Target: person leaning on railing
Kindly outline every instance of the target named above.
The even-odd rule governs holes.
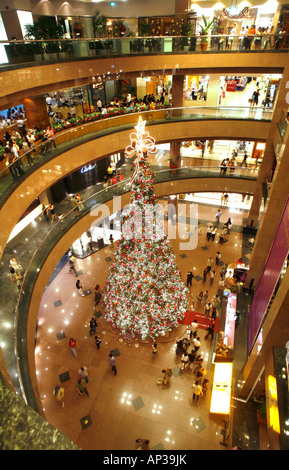
[[[255,25],[253,25],[249,28],[248,32],[247,41],[247,49],[251,50],[251,43],[256,32]]]

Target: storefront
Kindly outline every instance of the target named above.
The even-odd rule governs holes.
[[[190,9],[191,11],[195,11],[198,19],[197,24],[202,23],[202,15],[204,15],[207,21],[211,21],[215,17],[216,19],[215,24],[211,31],[211,34],[217,34],[221,31],[227,35],[230,28],[234,28],[234,34],[239,35],[243,27],[245,28],[255,24],[256,30],[260,27],[270,31],[272,26],[276,26],[280,16],[280,10],[277,8],[278,4],[274,1],[268,1],[261,5],[255,7],[232,5],[228,8],[227,8],[219,3],[215,4],[221,6],[215,9],[211,8],[203,8],[196,4],[192,3]]]
[[[209,83],[209,76],[186,76],[185,78],[184,93],[184,97],[185,101],[206,101]]]
[[[101,77],[95,77],[93,83],[79,87],[60,90],[56,92],[47,94],[46,98],[48,109],[50,113],[50,117],[53,118],[54,114],[60,111],[62,115],[62,119],[67,119],[70,112],[70,116],[76,115],[82,117],[84,113],[90,113],[98,111],[97,104],[98,99],[100,99],[103,106],[111,101],[115,98],[117,85],[115,80],[106,80]],[[52,123],[54,122],[52,118]]]
[[[106,26],[107,30],[107,37],[133,37],[137,36],[138,32],[138,18],[108,18]]]
[[[181,154],[183,158],[183,165],[186,166],[190,162],[186,159],[195,158],[206,158],[211,160],[215,160],[218,164],[223,158],[231,158],[235,150],[237,153],[237,163],[241,163],[246,152],[247,156],[248,154],[247,164],[251,164],[255,165],[254,149],[258,146],[258,151],[261,151],[261,157],[263,154],[263,150],[261,150],[262,143],[256,143],[252,141],[217,140],[205,140],[203,141],[191,141],[183,142],[181,149]]]
[[[267,75],[256,76],[220,76],[219,92],[218,105],[223,106],[227,106],[250,107],[251,104],[249,100],[251,99],[254,92],[259,90],[259,97],[257,106],[262,107],[267,110],[273,109],[274,107],[278,89],[282,75],[276,74]]]
[[[103,248],[111,244],[110,237],[112,234],[114,242],[115,241],[119,240],[121,236],[121,232],[116,230],[111,230],[107,227],[105,221],[102,227],[92,227],[86,232],[82,234],[80,238],[75,241],[70,248],[71,252],[77,258],[83,259],[89,256]]]
[[[168,102],[170,97],[172,84],[172,75],[166,75],[164,76],[152,76],[138,77],[136,80],[136,95],[138,99],[143,99],[147,95],[152,94],[158,98],[164,93],[165,102]]]
[[[55,184],[50,188],[52,199],[54,203],[59,203],[69,195],[71,195],[81,191],[84,191],[94,186],[99,183],[103,183],[105,177],[107,173],[107,169],[111,161],[115,162],[116,167],[120,167],[124,163],[125,159],[124,152],[120,152],[89,163],[78,170],[67,176]]]

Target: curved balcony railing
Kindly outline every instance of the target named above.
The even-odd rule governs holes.
[[[26,174],[30,174],[46,162],[75,146],[90,140],[124,130],[133,128],[136,124],[137,116],[134,119],[131,112],[87,123],[83,123],[77,126],[56,134],[53,138],[46,141],[38,143],[33,149],[21,154],[16,160],[9,164],[8,161],[3,160],[0,164],[0,170],[2,164],[2,171],[0,171],[0,206],[5,197],[23,180]],[[265,121],[270,122],[272,117],[272,110],[263,109],[263,107],[240,107],[220,106],[218,107],[196,107],[166,108],[141,112],[144,119],[149,124],[158,124],[170,122],[205,120],[240,120]],[[53,141],[57,142],[54,149]]]
[[[24,274],[20,292],[18,296],[7,278],[6,285],[11,300],[9,308],[2,295],[0,302],[3,322],[11,320],[11,308],[12,302],[16,306],[14,316],[14,330],[2,331],[2,339],[6,343],[5,354],[11,357],[14,351],[16,364],[11,363],[9,368],[13,378],[15,388],[24,398],[27,403],[35,409],[37,409],[35,398],[32,390],[27,359],[27,352],[26,335],[29,306],[35,282],[40,271],[50,251],[58,241],[75,223],[75,216],[73,211],[70,207],[70,203],[66,201],[63,205],[56,205],[56,213],[62,212],[61,217],[53,224],[48,226],[44,220],[35,224],[33,236],[29,235],[29,246],[33,248],[32,254],[21,260],[20,252],[17,257],[23,268]],[[82,203],[84,208],[81,212],[81,217],[86,216],[96,205],[103,204],[114,197],[130,192],[131,171],[127,164],[122,172],[125,178],[122,182],[104,189],[101,183],[100,189],[95,192],[95,187],[88,189]],[[152,168],[156,172],[155,184],[168,181],[174,181],[178,179],[203,178],[220,178],[220,170],[218,166],[182,167],[177,170],[164,169],[158,170],[153,165]],[[247,168],[237,167],[233,174],[229,173],[221,178],[228,178],[256,180],[257,171]],[[18,249],[18,244],[28,240],[25,228],[19,240],[18,236],[14,247],[11,242],[6,256],[9,260],[11,250]],[[5,265],[1,267],[2,273],[6,271]],[[41,223],[43,228],[40,228]]]
[[[227,52],[256,52],[279,51],[288,51],[289,45],[289,34],[270,34],[251,36],[247,38],[235,35],[215,35],[203,36],[199,35],[187,36],[143,37],[99,38],[48,40],[28,40],[0,41],[1,61],[2,66],[12,65],[20,67],[24,64],[36,64],[49,62],[73,60],[81,58],[88,58],[135,55],[166,54],[188,54],[204,52],[222,53]]]

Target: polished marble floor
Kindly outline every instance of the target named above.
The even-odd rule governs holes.
[[[102,317],[103,309],[101,304],[96,311],[99,321],[98,333],[102,338],[102,351],[98,351],[89,332],[89,321],[94,311],[93,295],[89,291],[98,283],[103,288],[114,251],[107,247],[87,258],[76,261],[78,275],[88,292],[86,297],[79,297],[75,288],[76,277],[70,273],[65,258],[61,260],[44,294],[39,311],[35,355],[39,391],[46,419],[83,449],[135,449],[135,438],[142,436],[149,439],[153,449],[225,449],[220,444],[223,419],[209,414],[210,392],[197,404],[192,402],[192,384],[195,378],[192,370],[180,372],[180,358],[175,355],[175,339],[186,336],[186,327],[182,325],[167,338],[160,339],[157,357],[152,357],[151,344],[137,343],[128,344],[116,332],[112,332]],[[51,224],[39,217],[10,241],[1,260],[1,275],[3,291],[1,305],[2,325],[0,339],[6,362],[17,387],[17,370],[15,363],[12,328],[12,320],[18,288],[12,285],[7,275],[8,259],[13,254],[26,267],[32,253],[51,228]],[[214,222],[216,210],[220,205],[220,194],[194,194],[192,201],[198,204],[198,218],[203,227],[195,250],[180,250],[179,239],[171,241],[179,268],[185,280],[187,269],[193,270],[196,277],[193,281],[191,293],[188,299],[188,307],[192,309],[192,302],[200,290],[208,289],[210,298],[218,289],[217,276],[212,285],[203,285],[201,278],[208,257],[215,254],[219,247],[217,243],[206,243],[206,227],[209,222]],[[228,206],[222,208],[221,223],[230,217],[234,220],[229,242],[221,246],[222,260],[225,264],[235,263],[241,254],[248,264],[250,257],[242,227],[250,206],[250,200],[241,201],[241,195],[230,195]],[[88,368],[90,381],[88,387],[90,397],[82,397],[77,394],[76,387],[79,368],[83,365]],[[204,340],[204,331],[200,330],[202,348],[207,368],[207,377],[211,381],[213,372],[212,359],[213,344]],[[174,372],[169,388],[163,388],[156,385],[157,378],[161,376],[161,369],[171,366]],[[53,387],[62,381],[65,389],[65,408],[58,407],[52,392]],[[117,377],[113,375],[108,364],[107,357],[111,349],[117,353]],[[78,342],[78,359],[74,358],[68,346],[69,336],[75,336]],[[152,165],[166,166],[167,152],[151,158]],[[61,214],[70,210],[69,197],[56,206]],[[121,171],[129,175],[131,166],[128,162]],[[200,159],[189,158],[189,165],[197,165]],[[84,198],[97,188],[90,188],[83,193]],[[210,166],[213,162],[206,158],[200,163]]]
[[[167,337],[159,340],[157,356],[153,358],[151,343],[136,342],[128,343],[116,332],[111,329],[103,317],[103,307],[101,303],[96,309],[99,324],[97,332],[102,338],[102,350],[98,350],[94,343],[94,338],[89,333],[89,321],[94,311],[93,288],[98,283],[103,289],[115,251],[108,246],[84,260],[76,260],[76,270],[88,295],[82,297],[75,291],[76,276],[70,273],[67,263],[47,287],[40,306],[35,356],[39,391],[46,419],[83,449],[128,450],[136,448],[136,438],[149,438],[151,449],[181,450],[185,449],[212,450],[226,450],[220,443],[222,438],[221,431],[224,426],[222,416],[209,414],[211,392],[210,385],[206,395],[197,403],[192,401],[192,385],[195,379],[193,368],[182,371],[180,367],[180,358],[175,351],[175,339],[187,336],[186,326],[181,325]],[[243,252],[241,226],[247,213],[241,210],[234,213],[234,225],[228,242],[220,247],[217,242],[206,242],[206,225],[215,219],[216,206],[199,204],[198,215],[203,227],[195,250],[179,250],[180,238],[171,241],[179,268],[185,280],[188,269],[192,270],[197,278],[193,280],[191,292],[188,296],[188,308],[200,290],[209,290],[209,299],[217,292],[219,267],[213,284],[204,284],[201,278],[209,256],[215,257],[216,251],[220,250],[224,264],[235,263]],[[204,339],[205,331],[200,329],[201,349],[207,370],[207,377],[211,386],[213,373],[212,357],[213,343]],[[80,366],[87,366],[89,373],[88,396],[78,396],[76,386]],[[173,375],[169,386],[158,386],[156,382],[164,367],[172,367]],[[65,407],[61,408],[53,396],[53,387],[62,381],[65,392]],[[107,360],[110,351],[115,351],[117,359],[117,376],[113,374]],[[76,338],[78,343],[78,358],[74,357],[69,349],[68,341],[71,336]],[[229,207],[222,207],[221,222],[225,222],[231,215]],[[195,301],[197,311],[203,312],[203,306],[198,307]],[[229,448],[234,444],[228,439]]]

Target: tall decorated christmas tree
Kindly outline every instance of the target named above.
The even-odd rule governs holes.
[[[129,208],[122,221],[122,235],[117,244],[114,260],[110,267],[110,272],[107,279],[104,297],[105,317],[110,323],[124,335],[129,335],[133,338],[139,335],[143,340],[151,338],[153,340],[178,326],[178,321],[183,320],[187,307],[187,290],[177,267],[171,245],[165,232],[153,187],[154,181],[154,175],[147,160],[148,152],[154,153],[156,149],[154,140],[145,129],[145,122],[140,117],[138,124],[135,128],[137,133],[131,133],[131,144],[126,149],[127,154],[136,153],[135,169],[131,179],[131,195]]]

